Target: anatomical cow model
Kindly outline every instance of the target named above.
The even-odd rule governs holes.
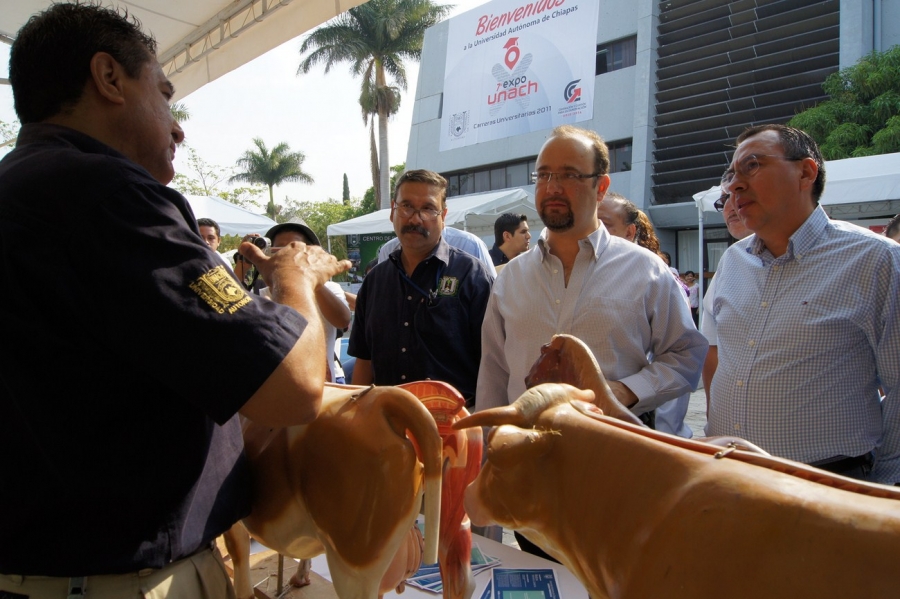
[[[424,560],[430,564],[437,561],[441,466],[441,440],[435,422],[421,401],[409,392],[395,387],[356,387],[328,385],[318,417],[310,424],[273,430],[246,421],[243,437],[253,476],[253,499],[251,515],[243,521],[250,533],[264,545],[292,558],[310,558],[325,552],[336,592],[341,599],[375,599],[383,590],[381,582],[400,549],[401,579],[418,567],[418,555],[410,567],[406,561],[410,547],[410,531],[419,512],[424,490],[426,526]],[[249,589],[249,581],[238,574],[235,560],[235,584],[239,597]],[[414,439],[420,451],[421,463],[410,439]],[[399,581],[386,583],[395,587]]]
[[[434,381],[423,381],[401,385],[401,388],[409,390],[421,400],[435,419],[443,443],[440,530],[440,538],[438,552],[444,599],[469,599],[476,588],[471,566],[471,524],[464,510],[463,498],[465,489],[475,478],[480,470],[483,444],[481,429],[453,430],[453,423],[468,415],[464,399],[455,388],[445,383]]]
[[[900,492],[892,487],[862,483],[786,460],[674,437],[603,415],[595,403],[606,407],[614,398],[594,396],[607,385],[597,369],[592,390],[580,390],[565,384],[541,384],[525,392],[513,405],[477,413],[456,423],[453,428],[496,426],[489,436],[487,461],[477,479],[466,491],[465,508],[475,525],[497,524],[518,530],[563,563],[584,584],[592,598],[637,599],[656,597],[695,599],[726,597],[733,599],[842,598],[897,598],[900,587],[900,570],[895,566],[900,546]]]

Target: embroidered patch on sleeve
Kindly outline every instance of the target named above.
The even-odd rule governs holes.
[[[233,314],[239,309],[251,302],[251,298],[240,285],[227,271],[224,266],[220,265],[206,272],[188,286],[214,310],[220,314]]]
[[[442,296],[453,296],[457,295],[459,285],[459,281],[457,277],[445,276],[440,279],[437,295]]]

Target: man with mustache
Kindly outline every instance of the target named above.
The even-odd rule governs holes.
[[[391,385],[429,379],[444,381],[451,384],[466,398],[468,407],[474,406],[476,381],[481,354],[481,326],[493,278],[478,259],[447,244],[442,235],[447,208],[446,201],[447,181],[436,172],[414,169],[403,174],[397,182],[390,217],[401,246],[366,276],[356,300],[356,313],[347,353],[357,358],[352,377],[353,384]]]
[[[29,19],[11,44],[9,70],[16,111],[23,125],[15,149],[0,161],[0,254],[12,272],[32,272],[33,292],[7,295],[0,330],[8,350],[0,364],[0,469],[5,476],[0,501],[0,598],[157,597],[216,599],[235,596],[213,540],[250,512],[252,478],[244,452],[239,415],[275,428],[314,420],[321,404],[325,371],[325,345],[314,293],[330,277],[350,267],[318,248],[295,245],[269,258],[248,242],[240,250],[275,286],[275,303],[250,298],[203,237],[187,200],[171,187],[174,151],[185,135],[169,109],[175,89],[159,65],[156,42],[123,12],[94,3],[57,3]],[[86,256],[101,267],[107,287],[101,291],[81,264]],[[60,233],[54,242],[23,245],[49,229]],[[227,376],[233,365],[239,365],[240,377]]]
[[[525,390],[524,378],[539,355],[541,345],[548,342],[555,333],[568,333],[581,338],[592,350],[618,399],[637,414],[644,413],[695,388],[708,344],[694,326],[682,292],[663,261],[653,253],[622,238],[613,237],[600,222],[596,213],[610,183],[608,149],[596,132],[569,126],[555,128],[538,154],[535,177],[535,206],[546,228],[535,246],[507,265],[507,273],[494,284],[483,327],[482,361],[479,375],[476,411],[514,402]]]

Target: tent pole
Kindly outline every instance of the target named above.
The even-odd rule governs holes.
[[[698,213],[698,236],[699,240],[698,244],[699,248],[698,256],[699,260],[698,277],[698,291],[699,301],[702,303],[704,285],[703,255],[704,245],[704,231],[703,227],[704,223],[704,213],[702,201],[697,201]]]

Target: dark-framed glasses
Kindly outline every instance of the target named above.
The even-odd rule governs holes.
[[[719,212],[723,212],[725,204],[728,200],[730,198],[730,194],[724,193],[713,203],[714,208]]]
[[[736,164],[734,164],[725,171],[722,177],[722,184],[726,185],[731,183],[737,173],[745,178],[749,178],[755,175],[759,170],[762,165],[758,158],[769,158],[786,161],[801,161],[805,157],[789,157],[776,155],[754,154],[750,154],[742,159]]]
[[[531,177],[534,184],[547,185],[552,179],[555,176],[559,184],[565,186],[571,186],[582,180],[599,177],[602,173],[583,174],[575,172],[568,172],[560,173],[545,171],[539,172],[532,172]]]
[[[434,221],[441,213],[441,211],[429,208],[416,209],[408,204],[397,204],[396,207],[397,212],[405,219],[411,218],[414,214],[418,214],[420,219],[423,221]]]

